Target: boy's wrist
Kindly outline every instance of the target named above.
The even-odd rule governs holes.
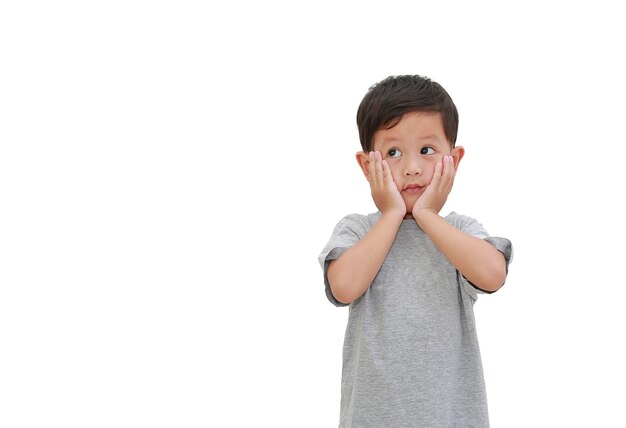
[[[430,219],[434,218],[435,217],[440,217],[438,212],[434,210],[428,209],[422,208],[424,209],[420,209],[413,213],[413,216],[415,220],[420,227],[426,222]]]
[[[405,211],[395,210],[387,210],[383,212],[381,210],[381,218],[389,218],[389,219],[397,221],[401,223],[404,218],[406,214],[406,212]]]

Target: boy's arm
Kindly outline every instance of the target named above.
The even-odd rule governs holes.
[[[330,262],[326,272],[331,291],[336,300],[342,303],[348,304],[360,297],[369,287],[380,269],[393,243],[403,217],[391,214],[383,214],[369,232],[358,242],[346,251],[337,259]]]
[[[462,275],[479,289],[489,292],[497,291],[504,283],[506,278],[506,262],[504,256],[492,245],[484,240],[467,234],[457,229],[436,213],[429,210],[420,210],[415,218],[418,224],[439,250]]]
[[[368,289],[381,267],[395,239],[398,230],[406,213],[406,206],[393,180],[388,164],[382,160],[381,152],[370,152],[365,171],[370,185],[373,199],[382,216],[364,237],[335,260],[329,263],[327,270],[327,276],[331,291],[336,300],[342,303],[348,304],[360,297]]]
[[[487,242],[481,239],[464,233],[445,221],[438,213],[443,206],[452,187],[455,174],[455,169],[452,157],[444,156],[441,162],[437,164],[432,180],[424,193],[416,202],[412,210],[413,217],[422,230],[426,233],[435,245],[464,277],[481,290],[490,292],[495,291],[504,284],[506,277],[506,261],[502,253]]]

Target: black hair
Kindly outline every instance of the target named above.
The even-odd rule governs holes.
[[[412,112],[440,113],[445,135],[453,148],[456,142],[458,127],[458,112],[454,103],[449,95],[442,86],[426,77],[415,75],[403,75],[399,76],[391,76],[371,86],[360,104],[357,113],[357,123],[362,150],[369,153],[373,148],[374,134],[381,129],[390,129],[398,123],[404,114]]]

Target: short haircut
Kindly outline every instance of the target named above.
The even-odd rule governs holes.
[[[415,75],[404,75],[400,76],[391,76],[371,86],[360,104],[357,113],[357,123],[360,141],[363,151],[368,152],[373,150],[374,135],[378,130],[393,128],[401,119],[404,114],[413,112],[440,113],[445,135],[452,147],[456,144],[458,126],[458,111],[450,96],[442,86],[426,77]]]

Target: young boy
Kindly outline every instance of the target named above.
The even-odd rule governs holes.
[[[420,76],[392,76],[371,87],[359,106],[357,120],[362,151],[356,154],[357,161],[370,185],[373,200],[379,212],[367,215],[350,214],[340,221],[319,257],[323,269],[327,296],[337,306],[351,306],[344,340],[340,428],[460,427],[488,427],[487,400],[473,312],[478,291],[493,293],[504,284],[512,252],[510,240],[489,236],[483,226],[474,219],[453,212],[444,218],[439,215],[451,189],[457,168],[464,155],[464,148],[456,145],[458,113],[449,95],[439,84]]]

